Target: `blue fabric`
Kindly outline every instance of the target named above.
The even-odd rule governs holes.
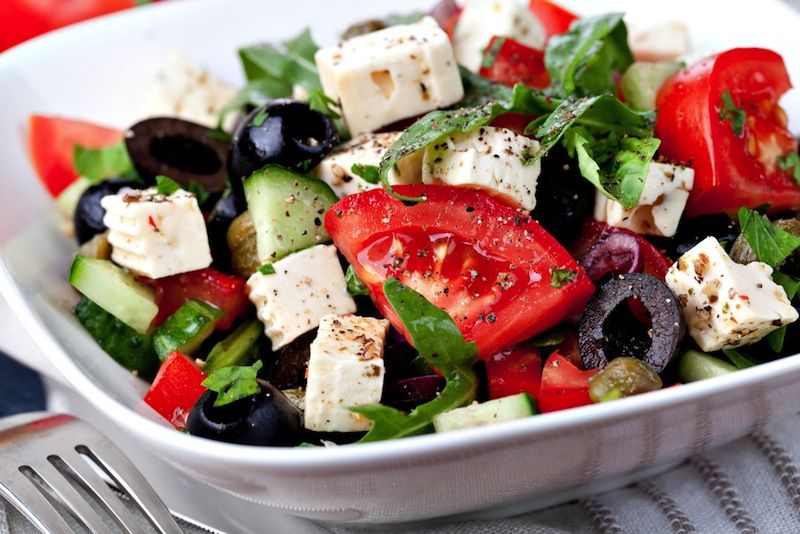
[[[43,382],[38,374],[34,371],[12,359],[4,353],[0,352],[0,417],[25,412],[46,410],[46,392]]]

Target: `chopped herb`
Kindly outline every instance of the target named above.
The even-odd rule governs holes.
[[[166,195],[168,196],[182,189],[181,185],[167,176],[160,175],[156,177],[156,192],[161,195]]]
[[[306,173],[311,170],[314,166],[314,162],[310,159],[306,159],[299,163],[297,167],[300,172],[305,173]]]
[[[408,413],[383,405],[374,405],[351,407],[351,410],[368,418],[374,422],[373,427],[359,442],[367,442],[406,437],[432,431],[432,417],[446,411],[466,405],[474,400],[477,388],[477,377],[473,368],[478,349],[474,342],[466,342],[455,324],[446,312],[428,302],[423,296],[402,284],[399,280],[391,278],[384,282],[384,294],[397,315],[406,327],[412,344],[431,366],[436,368],[446,379],[446,386],[435,399],[419,406]]]
[[[774,268],[780,264],[796,249],[800,246],[800,238],[772,224],[766,217],[746,207],[741,207],[738,212],[739,225],[742,233],[758,259]]]
[[[781,272],[775,271],[772,275],[773,281],[781,285],[784,289],[789,300],[792,301],[798,293],[800,289],[800,279],[787,275]]]
[[[737,136],[742,136],[746,115],[745,111],[734,104],[730,91],[725,90],[721,95],[722,106],[719,110],[719,116],[721,120],[730,122],[733,133]]]
[[[575,270],[555,268],[556,267],[550,269],[551,279],[551,287],[556,288],[560,288],[569,283],[573,281],[577,276],[577,271]]]
[[[335,100],[329,97],[320,89],[312,89],[309,93],[309,97],[308,101],[310,109],[316,111],[334,119],[339,119],[342,115],[333,108],[336,108],[340,109],[339,103]]]
[[[777,158],[778,166],[784,171],[792,170],[792,175],[799,186],[800,184],[800,155],[796,152],[791,152]]]
[[[268,117],[269,114],[266,108],[261,108],[251,121],[251,125],[257,128],[262,126]]]
[[[191,193],[194,194],[197,199],[199,205],[202,205],[209,199],[210,195],[203,186],[199,183],[193,180],[189,184],[185,189]]]
[[[379,169],[377,166],[356,163],[352,165],[351,170],[352,173],[369,183],[376,184],[380,182]]]
[[[273,265],[271,264],[263,264],[258,270],[258,272],[264,275],[271,275],[276,273],[276,271]]]
[[[496,37],[491,43],[489,47],[485,50],[484,55],[482,61],[481,67],[486,68],[491,68],[494,64],[498,55],[506,41],[506,37]]]
[[[257,380],[257,374],[264,364],[259,359],[251,366],[228,366],[215,371],[202,382],[203,386],[218,394],[214,404],[215,407],[220,407],[256,394],[261,390]]]
[[[119,143],[103,148],[88,148],[76,144],[73,150],[73,164],[77,173],[93,183],[98,183],[108,178],[125,176],[135,173],[125,145],[121,140]]]
[[[357,296],[367,296],[370,294],[368,289],[357,276],[351,264],[347,269],[345,277],[347,290],[350,295]]]
[[[722,351],[727,358],[739,369],[743,369],[756,366],[763,363],[735,349],[729,349]]]
[[[561,328],[554,328],[532,339],[529,343],[537,347],[551,347],[559,345],[564,341],[566,336],[565,331]]]

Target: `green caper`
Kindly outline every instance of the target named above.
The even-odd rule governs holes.
[[[261,265],[258,257],[256,239],[256,232],[251,218],[249,212],[246,211],[232,221],[227,233],[227,240],[231,253],[231,261],[234,272],[238,275],[247,278],[259,269]]]
[[[730,257],[736,262],[742,264],[747,264],[758,260],[750,245],[742,233],[736,240],[733,245],[730,252]],[[773,222],[775,226],[795,236],[800,237],[800,220],[793,218],[791,219],[779,219]],[[796,251],[785,261],[789,262],[800,263],[800,251]]]
[[[599,373],[590,379],[590,385],[589,394],[593,402],[604,402],[656,390],[662,388],[662,381],[656,372],[649,366],[639,359],[623,356],[614,359]]]

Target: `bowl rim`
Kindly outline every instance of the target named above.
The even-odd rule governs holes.
[[[231,466],[257,465],[287,471],[310,468],[348,470],[361,466],[392,463],[443,454],[456,449],[473,449],[482,451],[513,446],[521,438],[534,439],[538,436],[555,432],[578,431],[583,427],[607,423],[619,419],[661,410],[671,406],[707,399],[732,390],[768,383],[772,380],[791,376],[800,381],[800,353],[724,376],[664,389],[639,396],[511,421],[489,426],[438,434],[429,434],[394,440],[347,446],[307,448],[254,447],[219,442],[187,435],[136,412],[111,397],[84,375],[32,307],[28,305],[23,292],[11,273],[4,257],[0,257],[0,291],[35,342],[47,358],[82,396],[129,432],[161,448],[172,450],[170,455],[189,454],[211,460],[223,460]],[[189,0],[174,1],[167,3],[158,3],[141,8],[114,13],[57,30],[11,48],[0,54],[0,77],[5,69],[38,55],[46,48],[68,44],[71,40],[84,39],[86,30],[146,18],[165,11],[186,9]],[[202,9],[203,4],[216,4],[218,0],[192,0],[192,9]]]

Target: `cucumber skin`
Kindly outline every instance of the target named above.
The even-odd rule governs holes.
[[[213,332],[216,323],[222,315],[220,311],[212,306],[202,302],[189,300],[153,331],[153,345],[156,353],[162,362],[174,350],[187,354],[194,352]]]
[[[248,365],[253,355],[253,349],[257,344],[264,330],[259,320],[255,319],[241,325],[223,340],[216,344],[209,354],[205,363],[204,372],[208,375],[219,369],[233,365]]]
[[[256,232],[257,250],[261,264],[272,263],[293,252],[329,241],[330,237],[322,225],[322,220],[326,211],[339,200],[334,191],[323,181],[298,174],[288,169],[275,165],[268,165],[254,173],[244,181],[245,197]],[[285,201],[291,197],[291,202]]]
[[[153,378],[158,369],[160,362],[153,348],[153,341],[151,336],[141,334],[118,319],[84,296],[75,308],[74,312],[78,320],[103,350],[123,367],[137,373],[139,377],[148,380]]]
[[[621,80],[621,89],[629,105],[634,109],[640,111],[654,110],[658,92],[667,80],[682,68],[682,64],[674,61],[662,61],[657,63],[643,62],[636,62],[626,71]]]
[[[679,363],[679,373],[681,378],[687,382],[691,382],[725,375],[734,372],[738,370],[735,366],[725,361],[702,352],[694,350],[687,350],[681,357]]]
[[[511,396],[495,399],[476,405],[470,405],[445,412],[434,417],[433,423],[436,432],[443,432],[481,426],[536,415],[537,413],[535,401],[527,392]],[[497,417],[502,406],[504,413],[514,410],[513,417]],[[466,418],[469,423],[465,424],[459,419]]]

